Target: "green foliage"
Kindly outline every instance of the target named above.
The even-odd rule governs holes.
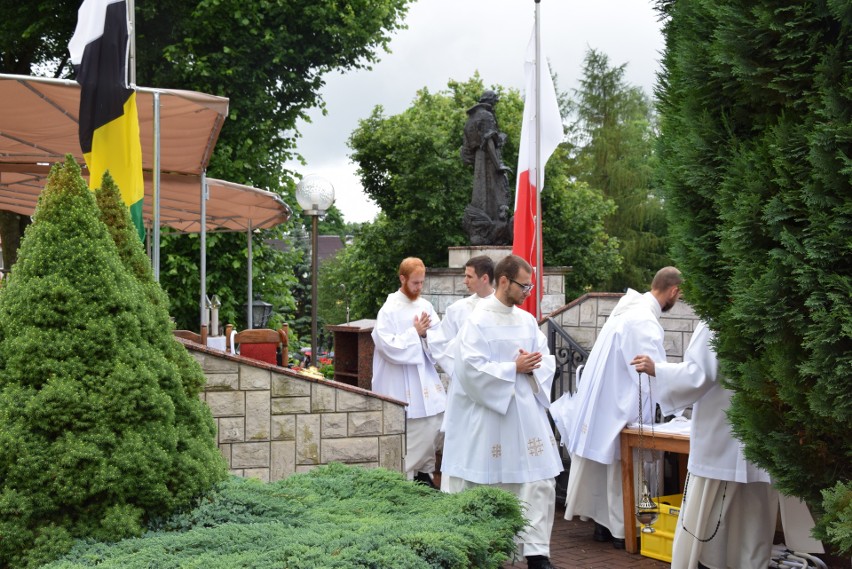
[[[214,426],[208,409],[197,399],[203,377],[194,361],[189,365],[177,355],[171,329],[163,293],[155,294],[143,279],[127,270],[105,225],[98,218],[98,208],[72,158],[53,168],[20,251],[18,265],[0,292],[0,549],[0,566],[34,566],[63,550],[73,537],[91,536],[101,539],[117,539],[141,533],[148,516],[161,516],[188,504],[223,476],[226,470],[214,442]],[[139,243],[132,252],[129,216],[117,203],[117,189],[109,187],[101,194],[124,214],[124,227],[115,233],[125,255],[142,255]],[[128,265],[141,266],[127,257]]]
[[[600,191],[617,206],[605,218],[606,232],[618,241],[621,264],[605,279],[595,283],[598,290],[621,291],[628,287],[640,290],[647,290],[656,271],[671,262],[665,252],[667,229],[662,204],[653,187],[653,174],[656,161],[654,153],[655,136],[653,111],[650,101],[640,88],[627,84],[624,77],[626,64],[611,67],[607,55],[590,48],[585,57],[581,87],[575,91],[576,100],[568,104],[578,119],[570,131],[577,162],[573,170],[577,179]]]
[[[447,247],[468,244],[461,223],[465,206],[470,203],[473,171],[462,163],[459,153],[467,110],[477,102],[485,88],[478,74],[465,82],[450,81],[447,90],[435,94],[421,89],[410,107],[399,115],[386,117],[381,107],[375,108],[370,117],[361,121],[349,141],[365,192],[382,209],[382,215],[356,233],[355,242],[341,254],[336,265],[328,269],[328,310],[334,294],[342,283],[351,299],[351,319],[374,317],[387,295],[399,286],[397,271],[399,261],[406,256],[419,256],[429,266],[446,266]],[[604,279],[618,266],[616,244],[603,231],[603,218],[613,207],[599,193],[573,181],[567,150],[560,148],[548,163],[546,173],[547,186],[542,195],[545,264],[551,265],[571,265],[575,270],[568,275],[566,294],[580,294],[594,283]],[[524,103],[518,92],[492,86],[501,98],[495,109],[499,128],[509,136],[501,154],[513,171],[516,167]]]
[[[248,260],[247,237],[246,233],[208,233],[206,259],[207,295],[218,295],[222,303],[220,310],[220,323],[232,323],[243,329],[246,323],[245,307],[248,297]],[[198,330],[200,318],[200,236],[196,234],[164,234],[160,277],[163,288],[168,292],[172,306],[171,312],[179,328]],[[253,293],[272,305],[275,312],[290,316],[295,312],[296,302],[292,290],[296,282],[294,267],[301,258],[301,252],[293,248],[287,251],[278,250],[265,242],[266,237],[289,238],[278,229],[260,231],[253,234],[252,251],[253,273]]]
[[[438,493],[408,482],[399,473],[333,464],[271,484],[232,478],[220,484],[191,510],[170,518],[143,537],[128,539],[116,544],[81,542],[62,560],[47,566],[53,569],[67,569],[87,567],[122,568],[201,566],[211,569],[239,567],[272,568],[355,568],[359,567],[430,568],[499,568],[514,552],[513,536],[525,525],[516,497],[500,490],[484,487],[453,495]]]
[[[568,164],[567,149],[561,146],[549,161],[545,179],[546,187],[542,197],[544,257],[546,266],[569,266],[573,269],[565,275],[564,286],[565,298],[569,301],[587,292],[619,270],[623,263],[618,251],[618,240],[607,233],[604,224],[605,220],[616,208],[614,201],[602,197],[600,192],[591,188],[585,183],[572,179],[562,165]]]
[[[833,487],[822,491],[823,502],[826,513],[825,518],[820,525],[818,537],[823,540],[833,543],[841,551],[852,551],[852,486],[848,481],[844,483],[839,482]]]
[[[849,389],[852,355],[852,198],[850,159],[852,152],[852,61],[850,57],[850,4],[823,0],[807,3],[688,0],[683,2],[660,1],[659,9],[668,19],[665,29],[667,47],[659,95],[662,120],[660,171],[675,244],[673,254],[686,274],[686,297],[718,332],[718,351],[723,371],[735,393],[729,415],[738,436],[745,442],[747,457],[769,470],[779,489],[804,498],[818,515],[818,531],[849,554],[848,522],[852,505],[842,491],[825,492],[839,483],[847,493],[852,467],[852,393]]]

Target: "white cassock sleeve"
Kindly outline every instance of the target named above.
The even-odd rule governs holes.
[[[429,351],[433,358],[447,375],[452,376],[454,371],[453,348],[454,342],[459,331],[460,325],[453,316],[449,309],[438,326],[430,327],[427,333]]]
[[[533,351],[540,352],[542,356],[540,367],[534,370],[531,377],[533,390],[535,396],[539,403],[546,409],[550,407],[550,396],[555,373],[555,356],[549,354],[549,349],[547,345],[547,337],[536,327],[536,345]]]
[[[718,364],[715,354],[711,346],[712,331],[701,321],[693,333],[690,343],[684,355],[684,361],[680,363],[655,362],[659,402],[664,415],[673,414],[696,402],[716,385]]]
[[[373,335],[375,350],[386,360],[390,363],[398,365],[415,365],[422,364],[424,353],[431,361],[431,357],[424,343],[414,327],[413,321],[407,326],[403,323],[394,321],[396,315],[388,312],[383,308],[378,315]],[[430,310],[433,324],[430,328],[438,326],[440,322],[436,314]]]

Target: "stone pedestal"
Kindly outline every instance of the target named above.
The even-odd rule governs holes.
[[[448,268],[458,268],[463,270],[465,263],[472,257],[483,255],[487,255],[494,261],[495,265],[505,257],[511,254],[512,246],[500,246],[493,245],[489,246],[478,246],[448,247],[448,253],[449,259]]]
[[[470,294],[463,282],[464,271],[463,267],[470,258],[481,255],[488,255],[496,264],[505,257],[511,254],[511,246],[466,246],[466,247],[448,247],[449,259],[449,268],[427,268],[423,292],[423,296],[432,303],[437,313],[443,318],[448,306],[454,302]],[[545,267],[542,282],[544,291],[541,302],[542,314],[547,315],[565,305],[564,286],[564,275],[571,269],[568,267]]]

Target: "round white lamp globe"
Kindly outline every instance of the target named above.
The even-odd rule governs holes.
[[[308,175],[299,182],[296,189],[296,199],[306,215],[324,215],[326,211],[333,204],[335,197],[334,188],[330,182],[321,176],[313,175]]]

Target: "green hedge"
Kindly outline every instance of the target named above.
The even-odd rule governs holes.
[[[64,558],[48,566],[52,569],[67,569],[89,567],[134,569],[139,568],[202,567],[206,569],[261,568],[355,568],[364,567],[404,569],[427,568],[498,568],[514,554],[513,536],[524,526],[519,504],[512,494],[486,486],[454,495],[439,493],[406,480],[400,474],[381,469],[370,470],[333,463],[273,484],[233,477],[221,483],[193,509],[160,522],[146,536],[113,543],[81,542]]]

